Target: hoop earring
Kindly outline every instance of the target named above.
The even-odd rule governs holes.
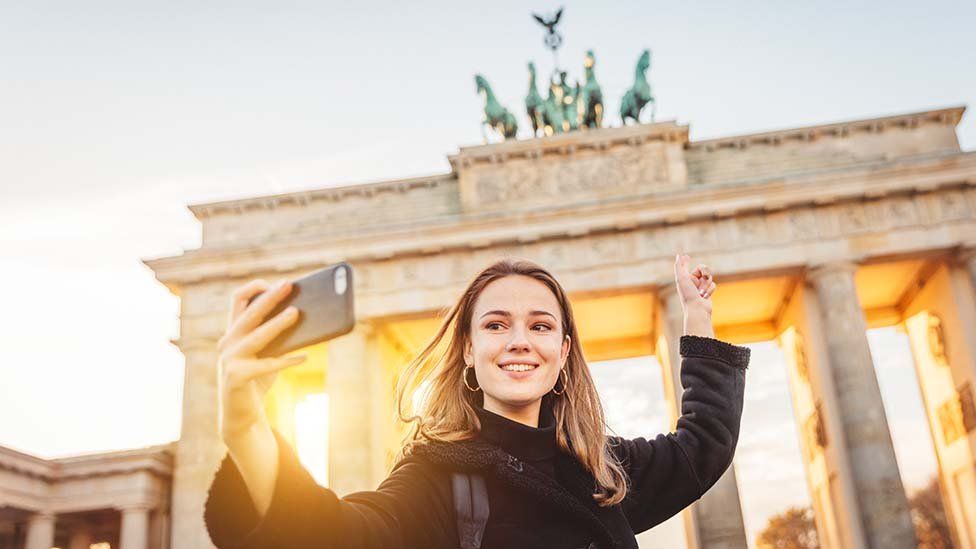
[[[477,392],[481,390],[480,386],[472,387],[468,380],[468,376],[467,373],[469,369],[473,371],[475,367],[472,365],[467,365],[463,370],[462,376],[463,382],[467,389],[472,392]]]
[[[568,385],[568,374],[564,366],[560,371],[559,380],[562,380],[562,391],[556,391],[556,387],[555,384],[552,390],[554,395],[560,396],[565,393],[566,389]],[[563,377],[565,373],[565,378]]]

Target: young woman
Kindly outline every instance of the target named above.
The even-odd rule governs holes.
[[[256,280],[234,293],[228,330],[220,342],[219,408],[221,436],[229,449],[210,487],[204,517],[212,540],[219,549],[312,548],[378,548],[457,549],[460,541],[452,489],[452,473],[468,473],[484,479],[490,510],[480,546],[484,549],[561,548],[636,548],[635,534],[656,526],[702,496],[730,465],[738,435],[749,350],[713,339],[710,297],[717,287],[706,265],[689,270],[689,257],[680,254],[675,261],[676,290],[684,309],[684,335],[680,339],[682,400],[676,431],[650,440],[607,436],[601,404],[582,353],[570,303],[562,287],[545,269],[526,261],[501,261],[485,269],[471,282],[444,321],[434,339],[407,368],[398,389],[401,406],[407,390],[426,380],[429,388],[420,414],[408,418],[414,429],[389,477],[375,490],[340,496],[316,483],[263,413],[262,399],[278,371],[302,359],[256,359],[254,354],[297,318],[294,310],[258,323],[289,291],[287,283],[274,288]],[[260,292],[265,293],[248,308],[247,299]]]

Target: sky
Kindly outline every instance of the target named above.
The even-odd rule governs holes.
[[[482,141],[473,74],[482,73],[525,129],[526,62],[533,60],[544,75],[554,64],[530,11],[549,12],[558,4],[529,1],[395,3],[391,2],[1,2],[0,7],[0,148],[0,276],[5,294],[0,336],[0,444],[46,458],[163,443],[179,438],[183,357],[168,341],[178,337],[179,300],[158,283],[140,260],[173,255],[200,246],[200,225],[185,207],[190,204],[449,171],[446,155]],[[976,72],[969,58],[976,7],[973,2],[680,2],[565,2],[559,60],[572,79],[580,76],[583,52],[594,49],[610,125],[619,125],[619,99],[632,81],[634,63],[644,47],[654,51],[649,78],[658,102],[657,118],[689,125],[692,140],[976,103]],[[784,378],[772,352],[768,368],[755,368],[749,391],[759,386],[785,413],[761,423],[744,435],[739,456],[740,481],[761,485],[761,452],[751,459],[749,447],[766,447],[784,456],[796,450]],[[906,353],[875,357],[886,398],[918,397]],[[787,502],[762,503],[760,487],[744,498],[748,524],[761,520],[761,511]],[[957,129],[964,150],[976,147],[976,131],[970,111]],[[893,432],[918,432],[922,419],[894,414]]]

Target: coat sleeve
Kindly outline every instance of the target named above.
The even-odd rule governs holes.
[[[718,480],[731,464],[738,437],[743,403],[745,371],[749,362],[750,350],[715,339],[695,336],[682,336],[680,340],[681,369],[680,376],[682,386],[681,413],[674,432],[648,440],[642,437],[630,440],[611,436],[611,448],[620,460],[630,480],[629,493],[621,505],[635,534],[644,531],[666,520],[698,499]]]
[[[239,470],[229,455],[225,456],[211,484],[204,510],[204,520],[211,539],[218,549],[266,549],[270,547],[344,548],[357,549],[390,548],[436,548],[458,546],[450,479],[428,463],[414,458],[402,460],[375,491],[356,492],[340,498],[331,490],[320,486],[301,464],[291,446],[274,430],[279,450],[279,470],[269,508],[260,520]]]

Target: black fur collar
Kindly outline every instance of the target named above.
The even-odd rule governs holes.
[[[561,452],[556,457],[557,476],[562,480],[562,486],[546,474],[501,449],[481,439],[458,442],[429,442],[413,446],[411,457],[427,461],[439,467],[452,471],[490,475],[536,499],[541,503],[555,506],[588,525],[599,540],[599,546],[611,548],[617,545],[610,531],[600,518],[608,513],[622,512],[617,508],[600,508],[592,496],[595,486],[595,480],[574,457]]]

